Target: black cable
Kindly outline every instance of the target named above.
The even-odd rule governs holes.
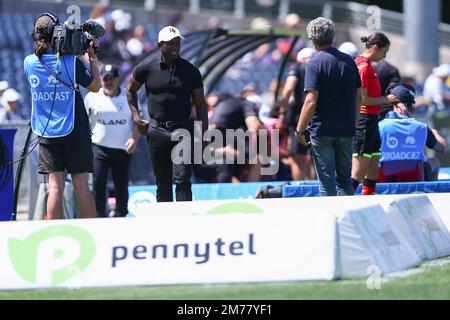
[[[23,160],[29,155],[31,154],[36,147],[40,142],[42,138],[42,135],[45,133],[48,126],[53,109],[55,101],[53,99],[49,115],[47,119],[47,122],[41,136],[38,136],[37,142],[34,144],[29,152],[22,156],[18,159],[11,162],[7,162],[10,165],[12,165],[19,162]],[[54,96],[56,93],[56,85],[55,83],[54,90]],[[4,163],[6,162],[1,161],[0,160],[0,164]],[[25,144],[24,148],[28,148],[27,144],[26,146]]]
[[[68,77],[70,82],[70,85],[74,88],[75,88],[75,84],[74,81],[73,82],[70,76],[70,73],[69,73],[66,65],[64,59],[61,59],[63,63]],[[75,65],[77,63],[76,59],[75,61]],[[76,66],[75,67],[76,69]]]
[[[17,208],[18,202],[19,190],[21,181],[21,177],[24,164],[24,161],[20,161],[17,167],[16,174],[14,190],[14,198],[13,209],[13,213],[10,220],[15,222],[16,218]],[[23,150],[22,151],[21,156],[23,156],[26,154],[28,146],[30,143],[30,138],[32,134],[32,130],[30,125],[28,131]]]
[[[12,165],[10,164],[9,159],[8,150],[6,144],[3,139],[3,138],[0,134],[0,190],[3,190],[11,179],[13,171],[12,169]]]

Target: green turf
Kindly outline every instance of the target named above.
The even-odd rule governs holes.
[[[234,299],[273,299],[277,300],[298,299],[450,299],[450,262],[448,258],[427,263],[415,270],[421,272],[408,275],[395,276],[388,279],[384,278],[381,283],[381,289],[368,290],[365,279],[348,279],[330,282],[300,282],[257,284],[209,285],[158,286],[99,288],[71,290],[64,289],[56,290],[36,290],[0,291],[0,299],[133,299],[165,299],[170,300],[185,299]]]

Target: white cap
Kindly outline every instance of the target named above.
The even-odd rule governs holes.
[[[284,23],[286,27],[291,28],[297,27],[301,21],[301,19],[298,14],[294,13],[287,14],[284,20]]]
[[[160,30],[160,31],[158,35],[158,43],[162,42],[166,42],[170,41],[175,38],[180,37],[178,38],[184,39],[183,35],[182,37],[180,33],[180,31],[175,27],[171,26],[167,26]]]
[[[354,43],[350,42],[344,42],[339,46],[338,50],[349,55],[353,58],[357,58],[356,57],[358,54],[358,49]]]
[[[131,14],[126,12],[121,9],[117,9],[113,11],[112,11],[110,17],[111,15],[111,18],[114,22],[114,27],[116,31],[128,30],[131,26],[131,18],[132,20]]]
[[[20,96],[18,92],[14,89],[12,88],[6,89],[3,95],[5,101],[9,102],[13,102],[19,100]]]
[[[270,21],[263,17],[256,17],[251,21],[250,26],[250,28],[253,30],[266,30],[271,28]]]
[[[133,56],[138,57],[141,55],[144,49],[144,44],[139,39],[135,38],[131,38],[126,44],[126,47],[127,49]]]
[[[444,63],[437,67],[433,68],[433,75],[435,75],[437,77],[445,77],[445,78],[450,76],[450,64]]]
[[[315,50],[307,47],[308,48],[304,48],[298,52],[297,57],[297,61],[301,63],[303,59],[308,58],[310,58],[314,56],[315,52]]]
[[[6,90],[9,86],[9,85],[7,81],[0,81],[0,91],[2,91]]]

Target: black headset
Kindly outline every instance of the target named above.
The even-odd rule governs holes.
[[[33,29],[32,33],[31,31],[31,36],[34,41],[51,37],[53,35],[54,27],[59,24],[59,20],[56,15],[46,12],[47,13],[43,13],[36,18],[34,22]],[[46,36],[38,38],[35,33],[36,29],[36,23],[39,18],[44,17],[42,16],[46,16],[50,17],[50,21],[48,25],[47,24]]]
[[[395,87],[402,86],[413,92],[415,95],[416,93],[416,91],[414,87],[408,84],[400,83],[394,83],[390,85],[389,85],[385,92],[387,96],[388,95],[389,95]]]
[[[395,83],[390,85],[389,85],[385,92],[386,96],[390,94],[393,90],[395,88],[399,86],[403,86],[404,87],[415,94],[414,95],[415,97],[416,92],[415,88],[412,86],[408,84],[400,83]],[[412,108],[412,107],[414,103],[414,97],[413,100],[406,104],[406,105],[408,109]]]

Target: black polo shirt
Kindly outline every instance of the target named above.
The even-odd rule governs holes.
[[[246,127],[245,118],[252,116],[257,116],[254,103],[253,103],[242,98],[238,98],[230,95],[224,94],[214,109],[214,111],[209,121],[212,126],[219,129],[245,129]]]
[[[161,56],[155,59],[148,58],[137,65],[133,71],[133,75],[136,80],[145,84],[147,97],[148,111],[151,118],[161,121],[176,120],[186,120],[190,118],[191,112],[191,99],[192,91],[203,86],[201,75],[198,68],[183,58],[179,58],[172,69],[165,63],[164,58]]]
[[[390,84],[395,83],[400,83],[401,79],[399,71],[396,67],[390,64],[386,61],[382,60],[375,66],[375,70],[380,81],[382,90],[382,95],[385,95],[386,90]]]

